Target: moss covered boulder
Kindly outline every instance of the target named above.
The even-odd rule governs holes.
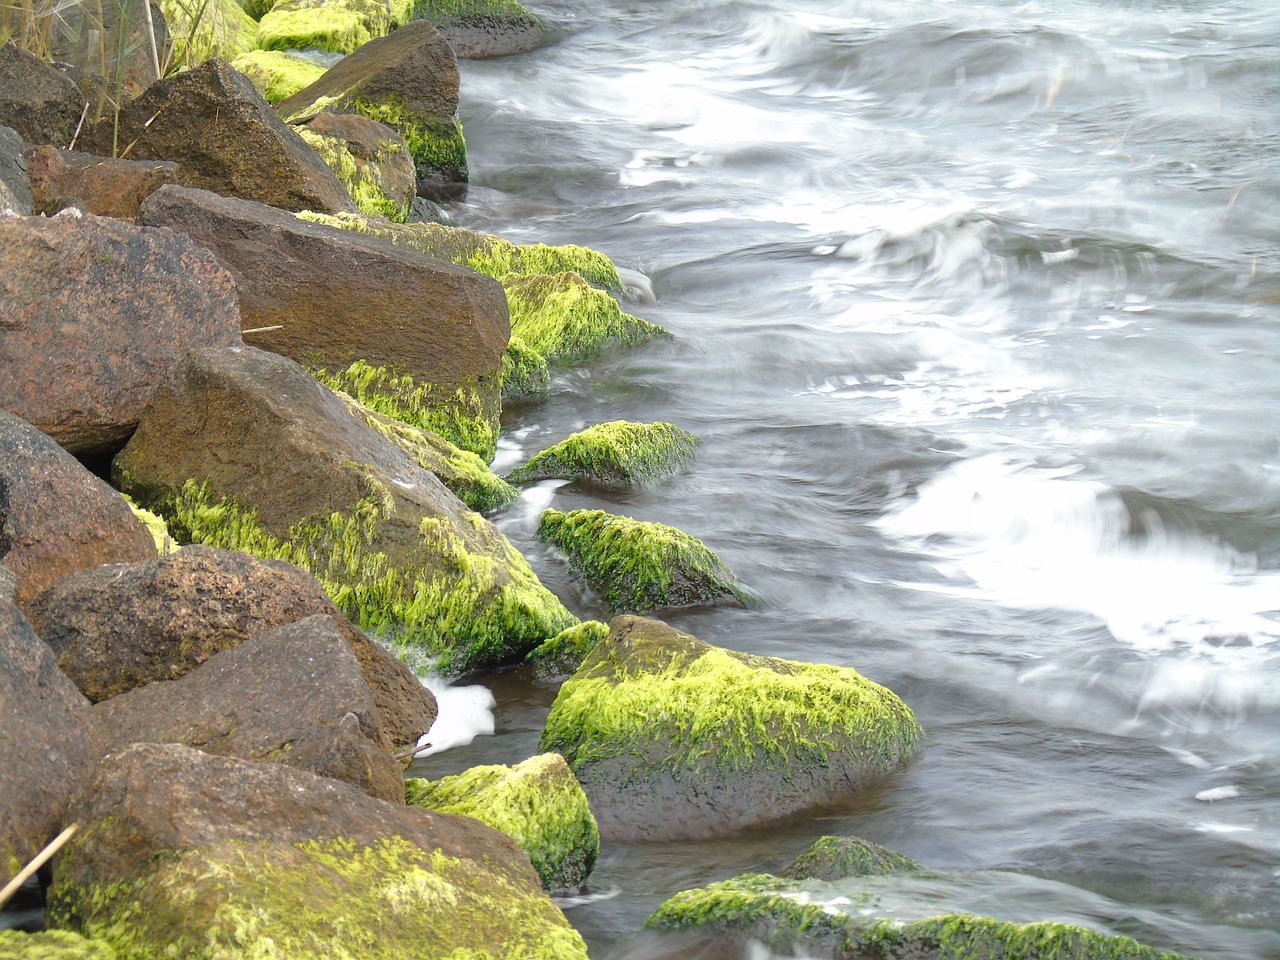
[[[324,73],[326,68],[313,60],[285,51],[274,51],[255,49],[234,58],[231,64],[237,71],[245,75],[268,103],[277,103],[316,81]]]
[[[259,21],[259,46],[265,50],[314,49],[350,54],[376,38],[382,37],[408,20],[412,10],[412,0],[277,0]]]
[[[482,59],[511,55],[534,49],[543,42],[546,32],[539,20],[516,0],[417,0],[415,16],[430,20],[450,42],[459,58]]]
[[[525,662],[532,667],[534,679],[540,683],[552,683],[562,681],[576,672],[597,644],[608,637],[610,628],[604,623],[589,620],[571,627],[537,647],[526,656]]]
[[[829,881],[852,877],[918,872],[923,869],[919,863],[890,849],[858,837],[840,837],[828,836],[821,838],[778,874],[782,877],[795,880],[812,879]]]
[[[279,765],[213,757],[179,745],[137,745],[107,757],[75,815],[83,827],[56,859],[47,913],[50,924],[103,940],[132,960],[248,960],[252,958],[399,960],[409,957],[528,958],[586,959],[584,943],[542,888],[523,851],[509,837],[475,820],[376,800],[345,784]]]
[[[118,960],[119,955],[110,945],[102,941],[86,939],[78,934],[67,931],[57,930],[29,933],[13,930],[0,930],[0,960]]]
[[[699,441],[692,434],[671,423],[637,423],[626,421],[613,421],[590,427],[535,455],[531,460],[508,475],[509,482],[520,484],[549,479],[562,479],[582,481],[611,490],[624,490],[667,477],[686,467],[693,459]]]
[[[157,0],[168,28],[174,62],[192,65],[214,58],[230,61],[256,48],[259,43],[258,25],[236,0],[208,0],[199,4],[176,0]]]
[[[550,508],[541,515],[536,537],[554,544],[566,554],[571,572],[584,578],[591,589],[613,612],[645,613],[661,608],[674,608],[725,603],[742,604],[747,599],[729,568],[699,540],[676,528],[594,510],[559,511]]]
[[[889,690],[846,668],[754,656],[712,646],[658,621],[624,615],[613,620],[609,637],[599,643],[555,698],[538,749],[562,753],[586,791],[604,837],[625,840],[656,840],[713,836],[761,822],[855,791],[892,773],[910,757],[924,735],[909,708]]]
[[[504,403],[514,403],[523,400],[545,398],[550,392],[550,371],[546,359],[536,351],[529,347],[517,336],[512,336],[503,357],[502,380],[502,399]]]
[[[291,360],[247,347],[240,351],[197,351],[177,366],[113,468],[114,477],[139,503],[164,515],[178,539],[247,551],[263,558],[288,560],[316,575],[336,604],[361,627],[382,636],[421,667],[452,674],[519,661],[530,649],[578,621],[539,582],[525,559],[488,520],[470,510],[402,448]]]
[[[585,794],[560,754],[541,754],[514,766],[492,765],[474,767],[461,774],[436,780],[410,779],[405,784],[406,800],[412,805],[476,818],[513,838],[527,853],[545,889],[552,891],[577,890],[590,874],[599,853],[599,832]]]
[[[401,136],[385,124],[354,114],[321,113],[308,124],[297,127],[298,131],[338,176],[363,214],[399,221],[407,220],[411,202],[416,194],[416,172],[406,144]]]

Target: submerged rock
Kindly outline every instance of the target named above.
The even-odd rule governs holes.
[[[890,849],[858,837],[839,837],[827,836],[820,839],[779,873],[780,877],[796,880],[814,879],[828,881],[851,877],[917,872],[923,869],[920,864]]]
[[[612,620],[610,637],[600,642],[556,697],[539,742],[539,750],[561,752],[586,791],[604,838],[623,840],[662,840],[720,835],[827,801],[867,786],[901,767],[924,736],[910,709],[894,693],[847,668],[753,656],[715,647],[657,621],[624,615]]]
[[[449,41],[459,58],[484,59],[513,55],[534,49],[544,41],[546,32],[540,21],[516,0],[418,0],[414,16],[430,20]]]
[[[512,837],[528,854],[544,888],[550,891],[577,890],[590,874],[599,853],[599,832],[585,794],[561,755],[541,754],[514,766],[492,765],[474,767],[458,775],[435,780],[411,779],[405,782],[405,797],[409,804],[448,813],[471,816]]]
[[[534,679],[539,683],[553,683],[563,681],[576,672],[597,644],[609,636],[609,626],[598,621],[586,621],[571,627],[537,647],[526,656],[525,662],[532,666]]]
[[[584,481],[612,490],[625,490],[669,476],[688,465],[692,460],[699,441],[692,434],[670,423],[637,423],[625,421],[614,421],[590,427],[539,453],[507,476],[510,482],[520,484],[549,479],[562,479]]]

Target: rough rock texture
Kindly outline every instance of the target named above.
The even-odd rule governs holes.
[[[460,774],[435,780],[411,779],[405,782],[405,797],[411,805],[473,817],[512,837],[527,852],[544,888],[550,891],[576,890],[583,884],[593,868],[599,853],[599,832],[585,794],[559,753],[537,755],[515,766],[491,765],[473,767]]]
[[[511,483],[527,483],[548,479],[563,479],[581,481],[610,490],[625,490],[668,477],[688,465],[693,459],[699,441],[692,434],[671,423],[638,423],[626,421],[614,421],[590,427],[539,453],[507,476]]]
[[[446,39],[427,21],[421,19],[365,44],[329,69],[319,80],[276,105],[279,116],[292,123],[303,123],[322,111],[360,114],[393,127],[407,142],[415,163],[420,195],[442,185],[465,183],[468,178],[465,143],[456,117],[459,93],[459,76],[455,57]]]
[[[72,80],[45,61],[21,49],[11,41],[0,46],[0,124],[13,128],[30,146],[49,143],[61,147],[69,147],[86,102]]]
[[[126,563],[154,556],[155,546],[151,534],[118,493],[95,476],[47,436],[19,418],[0,409],[0,559],[17,581],[16,602],[20,605],[73,573],[105,564]]]
[[[105,940],[128,957],[286,957],[295,960],[347,957],[378,960],[466,955],[480,957],[586,960],[585,945],[540,886],[526,856],[510,838],[474,820],[383,802],[343,783],[283,766],[223,758],[171,744],[135,746],[106,758],[75,816],[85,827],[56,859],[48,910],[49,924]]]
[[[450,43],[458,57],[468,59],[485,59],[511,55],[535,49],[544,41],[546,31],[538,19],[516,0],[465,0],[461,3],[451,0],[420,0],[416,8],[416,15],[432,21]]]
[[[0,886],[7,882],[69,823],[68,811],[73,799],[103,753],[102,740],[90,721],[90,704],[58,669],[51,650],[38,638],[17,607],[0,598],[0,732],[0,811]]]
[[[821,838],[779,873],[780,877],[795,880],[810,880],[834,881],[846,878],[916,872],[924,869],[919,863],[890,849],[858,837],[840,837],[828,836]]]
[[[324,112],[297,130],[337,174],[363,214],[383,217],[402,223],[409,215],[411,203],[416,194],[416,173],[407,143],[396,131],[384,124],[356,114],[337,114]]]
[[[2,563],[0,563],[0,600],[6,601],[10,603],[16,603],[17,589],[17,580],[13,573]]]
[[[329,600],[316,578],[290,563],[262,561],[248,554],[195,545],[143,563],[84,572],[69,578],[30,602],[30,616],[38,632],[56,651],[61,667],[93,702],[101,701],[152,682],[183,677],[215,655],[269,631],[321,613],[330,617],[355,655],[390,739],[396,744],[413,743],[433,724],[437,712],[434,697],[402,662],[358,630]]]
[[[158,4],[151,3],[150,22],[142,2],[119,2],[115,3],[69,3],[57,7],[57,19],[49,34],[51,60],[65,66],[71,76],[79,81],[82,92],[90,104],[89,119],[111,111],[113,103],[134,98],[159,78],[157,59],[164,57],[169,39],[165,19]]]
[[[316,615],[264,633],[210,658],[204,665],[178,680],[150,684],[97,704],[92,711],[109,749],[121,749],[135,742],[184,744],[210,754],[279,763],[352,784],[372,796],[398,803],[404,800],[403,780],[367,684],[345,637],[331,617]]]
[[[290,210],[355,211],[354,203],[334,174],[292,128],[281,122],[250,81],[223,61],[215,59],[156,83],[120,111],[118,143],[131,145],[129,159],[171,160],[179,164],[180,183]],[[111,157],[116,142],[112,116],[85,126],[77,148]]]
[[[600,621],[588,620],[569,628],[536,648],[527,655],[525,662],[531,666],[534,681],[541,684],[561,683],[575,673],[598,643],[609,636],[609,627]]]
[[[12,128],[0,126],[0,215],[7,210],[22,216],[30,216],[33,212],[32,185],[25,153],[26,143]]]
[[[713,836],[784,815],[864,787],[896,770],[910,755],[923,735],[910,710],[890,691],[845,668],[753,656],[712,646],[657,621],[627,616],[613,619],[609,638],[597,644],[580,669],[560,690],[539,742],[539,750],[562,752],[586,791],[605,839],[659,840]]]
[[[70,206],[84,212],[129,221],[135,221],[139,204],[151,193],[166,183],[177,183],[178,165],[168,161],[140,161],[106,158],[93,155],[60,150],[47,144],[31,149],[27,157],[35,212],[49,217]]]
[[[355,360],[398,369],[430,385],[446,398],[459,391],[477,394],[484,413],[497,416],[502,356],[510,332],[502,289],[490,279],[464,268],[374,239],[300,220],[266,206],[176,187],[164,187],[142,204],[141,222],[172,227],[213,250],[235,277],[245,329],[281,326],[248,336],[254,345],[317,367],[343,368]]]
[[[113,453],[127,441],[157,384],[186,349],[199,346],[232,346],[241,342],[236,293],[231,276],[209,252],[182,235],[70,212],[51,219],[0,217],[0,260],[5,266],[0,291],[0,405],[34,424],[73,453]]]
[[[361,626],[388,637],[402,655],[414,654],[423,667],[454,673],[517,661],[531,648],[577,621],[539,582],[527,562],[490,522],[469,510],[409,454],[291,360],[247,347],[240,352],[209,350],[190,353],[153,402],[128,447],[116,458],[115,477],[140,503],[165,515],[177,537],[296,562],[317,576],[338,605]]]

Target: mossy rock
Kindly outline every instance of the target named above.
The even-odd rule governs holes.
[[[196,65],[215,58],[231,61],[257,48],[260,42],[259,25],[241,7],[235,0],[213,0],[198,5],[178,0],[157,0],[168,28],[174,62]]]
[[[1181,955],[1152,948],[1125,936],[1110,936],[1073,925],[1050,922],[1015,923],[966,914],[948,914],[911,922],[869,917],[874,911],[865,904],[852,904],[855,912],[845,913],[834,904],[849,904],[848,893],[817,882],[802,883],[765,874],[750,874],[674,895],[646,920],[645,927],[656,930],[713,932],[720,938],[762,941],[774,951],[799,951],[807,956],[877,960],[963,958],[967,960],[1186,960]]]
[[[924,869],[919,863],[890,849],[858,837],[839,837],[827,836],[820,839],[778,874],[784,878],[798,880],[810,879],[831,881],[845,878],[917,872]]]
[[[586,658],[599,642],[607,638],[609,634],[609,626],[598,621],[586,621],[571,627],[537,647],[526,656],[525,663],[532,665],[535,682],[544,683],[556,682],[567,678],[577,671]]]
[[[508,474],[509,482],[520,484],[549,479],[585,481],[612,490],[625,490],[672,475],[692,462],[698,443],[697,437],[673,424],[662,422],[644,424],[625,421],[614,421],[590,427],[535,455],[529,462]]]
[[[714,837],[846,795],[891,774],[908,759],[924,736],[911,711],[894,693],[847,668],[754,656],[712,646],[656,620],[624,616],[613,619],[609,636],[597,644],[575,675],[560,688],[539,741],[539,750],[562,752],[587,793],[604,837],[625,841]]]
[[[233,60],[231,65],[238,71],[246,75],[268,103],[275,103],[288,97],[317,80],[325,71],[325,67],[307,58],[283,51],[257,49],[244,53]]]
[[[644,613],[658,609],[725,603],[744,604],[748,596],[737,585],[736,578],[718,556],[697,539],[679,529],[659,523],[640,521],[599,510],[575,510],[567,513],[548,508],[541,516],[536,537],[554,544],[566,554],[571,572],[584,578],[589,586],[614,612]]]
[[[541,754],[514,766],[492,765],[474,767],[458,775],[434,780],[410,779],[405,782],[407,803],[442,812],[473,817],[512,837],[528,854],[545,890],[554,891],[578,890],[590,873],[599,853],[599,832],[585,794],[560,754]]]
[[[536,48],[543,40],[546,32],[539,20],[516,0],[417,0],[414,16],[431,21],[449,40],[459,57],[477,59],[511,55]]]
[[[155,542],[158,555],[167,555],[180,548],[174,540],[163,517],[151,511],[137,505],[131,498],[126,496],[125,499],[136,517],[144,523],[151,534]]]
[[[502,378],[502,399],[504,403],[514,403],[522,400],[544,398],[550,393],[550,372],[545,358],[536,351],[531,349],[517,336],[512,336],[503,357]]]
[[[100,940],[91,940],[71,931],[57,930],[29,933],[12,930],[0,930],[0,960],[117,960],[119,955],[110,944]]]
[[[375,38],[384,36],[407,20],[411,12],[412,0],[298,0],[278,0],[259,22],[259,41],[263,50],[317,49],[350,54]]]
[[[381,216],[393,221],[403,221],[409,216],[410,201],[397,201],[387,196],[383,191],[368,162],[359,161],[347,143],[341,139],[322,135],[304,126],[295,128],[302,137],[335,173],[351,195],[360,211],[368,216]]]

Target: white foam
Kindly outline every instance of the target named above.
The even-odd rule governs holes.
[[[428,676],[421,681],[437,697],[438,715],[430,730],[419,741],[419,745],[428,744],[415,756],[424,757],[470,743],[479,735],[493,735],[495,728],[494,709],[496,702],[492,692],[482,685],[452,686],[438,677]]]

